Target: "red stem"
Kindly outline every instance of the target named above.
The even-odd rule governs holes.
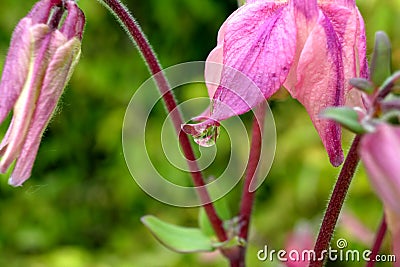
[[[255,195],[255,191],[250,192],[250,187],[252,180],[256,177],[257,173],[257,169],[259,162],[261,153],[262,141],[262,135],[264,127],[266,105],[266,101],[256,108],[253,120],[252,133],[252,138],[250,151],[246,174],[246,175],[243,187],[239,217],[239,222],[240,228],[239,237],[245,244],[244,246],[239,247],[239,256],[233,266],[244,267],[245,265],[246,245],[248,239],[248,234],[250,222],[252,211]]]
[[[242,197],[239,216],[240,216],[240,230],[239,237],[244,240],[247,240],[248,236],[248,232],[251,214],[255,195],[255,191],[250,192],[250,186],[253,179],[256,175],[257,167],[259,163],[261,152],[262,138],[262,134],[264,126],[265,108],[265,103],[264,103],[257,107],[253,121],[252,132],[252,139],[249,157],[245,179],[242,193]]]
[[[386,235],[387,226],[385,216],[383,216],[381,223],[378,229],[372,249],[372,251],[369,257],[371,259],[366,265],[366,267],[372,267],[375,265],[375,261],[372,259],[375,259],[379,252],[384,239],[385,233]]]
[[[323,266],[326,256],[326,252],[321,260],[321,253],[328,250],[333,233],[345,199],[351,182],[359,161],[358,148],[360,140],[360,136],[358,134],[353,141],[336,183],[326,211],[323,220],[316,243],[314,249],[316,259],[311,259],[309,267],[319,267]]]
[[[208,217],[219,240],[222,242],[227,240],[227,235],[223,226],[222,221],[217,214],[214,207],[211,202],[211,199],[207,191],[204,187],[205,183],[202,174],[199,170],[191,144],[187,135],[181,131],[181,125],[183,124],[183,120],[172,92],[169,84],[165,76],[154,52],[139,25],[123,4],[117,0],[98,0],[101,2],[117,17],[122,25],[127,31],[137,46],[149,68],[151,74],[155,75],[155,79],[159,89],[176,131],[184,154],[187,160],[194,184],[196,188],[199,197],[202,203],[209,203],[203,205]]]

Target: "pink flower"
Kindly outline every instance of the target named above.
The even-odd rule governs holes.
[[[378,125],[375,132],[366,134],[362,138],[359,152],[362,160],[368,173],[372,186],[382,201],[384,205],[388,227],[392,234],[393,251],[395,252],[397,257],[400,257],[400,163],[400,127],[383,124]]]
[[[50,0],[42,0],[35,5],[27,16],[20,21],[14,31],[6,60],[0,85],[0,122],[1,124],[13,108],[13,115],[11,123],[5,136],[0,145],[0,172],[5,173],[15,159],[16,161],[15,167],[9,181],[12,186],[19,186],[30,177],[32,168],[39,146],[42,135],[50,119],[53,112],[79,58],[82,33],[85,21],[84,15],[74,1]],[[64,10],[68,12],[67,16],[62,20]]]
[[[288,236],[286,242],[285,246],[285,250],[287,254],[286,257],[287,261],[284,263],[288,267],[304,267],[308,266],[309,260],[305,255],[304,251],[308,251],[312,250],[314,243],[314,237],[311,229],[308,224],[301,224]]]
[[[354,77],[366,77],[368,72],[364,24],[354,0],[251,0],[232,14],[220,28],[217,46],[208,56],[206,70],[206,79],[210,97],[212,101],[211,108],[212,112],[204,113],[202,117],[209,117],[203,124],[208,125],[248,111],[275,93],[282,85],[297,99],[303,104],[320,136],[333,165],[338,166],[343,162],[343,154],[341,146],[341,130],[339,125],[333,121],[320,119],[319,113],[327,107],[344,105],[346,97],[359,104],[359,98],[350,87],[347,80]],[[184,125],[184,131],[201,136],[200,130],[205,127],[193,125]],[[238,70],[253,81],[254,85],[244,83],[238,79]],[[220,63],[222,67],[217,67],[212,62]],[[219,85],[212,84],[211,80]]]

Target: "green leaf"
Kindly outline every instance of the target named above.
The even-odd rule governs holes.
[[[199,211],[199,226],[201,230],[202,230],[204,234],[210,237],[215,236],[215,234],[204,208],[202,206]],[[222,198],[212,203],[219,217],[223,220],[228,220],[232,217],[231,216],[230,210],[227,203],[226,198]]]
[[[353,109],[348,107],[340,107],[336,108],[328,108],[324,110],[321,114],[322,117],[325,118],[333,120],[337,122],[343,126],[345,128],[357,134],[361,134],[366,132],[366,131],[362,125],[358,122],[358,116],[357,112]]]
[[[201,252],[207,252],[212,251],[215,249],[211,241],[201,230],[197,228],[193,228],[183,227],[164,222],[152,215],[148,215],[141,218],[142,223],[148,228],[158,241],[168,248],[174,251],[182,253]]]
[[[370,67],[371,69],[371,79],[376,86],[380,85],[390,76],[391,72],[391,45],[390,41],[388,37],[384,32],[381,31],[376,33],[375,38],[375,45]]]
[[[349,80],[349,83],[354,87],[369,94],[373,93],[375,88],[373,84],[369,81],[367,79],[361,78],[353,78]]]

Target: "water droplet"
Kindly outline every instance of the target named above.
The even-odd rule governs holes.
[[[193,137],[195,142],[201,146],[206,147],[210,147],[214,145],[215,145],[216,139],[218,138],[219,132],[219,126],[213,125],[211,125],[203,131],[200,135],[194,136]]]

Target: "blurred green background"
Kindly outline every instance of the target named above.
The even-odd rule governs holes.
[[[136,89],[150,76],[140,56],[115,20],[104,7],[94,0],[82,0],[78,2],[88,18],[82,46],[82,58],[63,96],[57,112],[44,136],[31,177],[21,188],[12,188],[7,184],[8,174],[0,175],[0,266],[58,267],[161,266],[228,266],[223,257],[215,254],[175,254],[160,245],[140,222],[140,216],[154,214],[166,221],[187,226],[196,226],[198,209],[172,207],[159,202],[146,195],[133,180],[124,161],[121,140],[122,126],[125,110]],[[252,225],[248,258],[248,266],[278,266],[277,262],[272,263],[258,262],[256,252],[267,244],[271,249],[283,249],[287,235],[300,225],[307,225],[316,233],[338,170],[330,166],[319,139],[304,109],[294,100],[287,99],[272,102],[271,107],[275,117],[278,141],[275,161],[267,179],[258,192]],[[215,44],[218,28],[229,14],[236,9],[237,0],[131,0],[125,2],[142,26],[164,67],[187,61],[204,60]],[[341,237],[347,239],[350,249],[368,249],[368,231],[375,231],[381,219],[382,207],[372,191],[363,169],[359,168],[345,205],[347,217],[356,218],[367,229],[359,237],[350,229],[353,224],[348,219],[338,226],[334,241]],[[370,56],[375,31],[384,30],[389,34],[393,45],[394,69],[400,69],[400,0],[361,0],[357,2],[367,24],[368,52]],[[11,34],[19,19],[27,13],[35,1],[0,0],[0,62],[2,66],[6,55]],[[237,212],[238,196],[240,192],[237,187],[228,197],[232,211]],[[203,88],[188,95],[180,96],[179,100],[207,95]],[[166,160],[154,158],[160,169],[172,169]],[[360,266],[360,263],[335,262],[328,266]],[[176,180],[189,180],[189,175],[176,171]],[[345,134],[344,146],[347,151],[352,136]],[[165,116],[161,108],[155,113],[161,123]],[[207,172],[220,173],[220,167],[213,165]],[[389,253],[389,243],[387,238],[382,253]],[[6,122],[0,129],[1,134],[7,129]],[[159,153],[156,145],[151,154]],[[249,124],[248,116],[244,115],[244,121]],[[226,153],[222,147],[218,153]],[[158,139],[158,132],[153,135]]]

